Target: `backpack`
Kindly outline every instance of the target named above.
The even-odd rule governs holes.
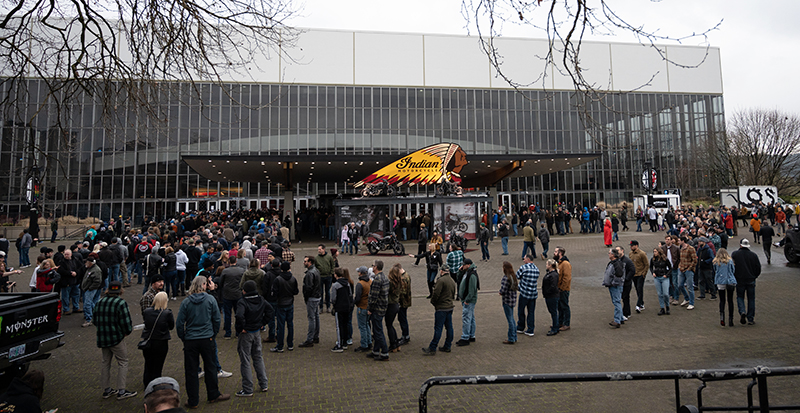
[[[102,279],[104,283],[108,278],[109,274],[109,270],[108,266],[104,262],[100,260],[96,260],[96,265],[101,269]]]

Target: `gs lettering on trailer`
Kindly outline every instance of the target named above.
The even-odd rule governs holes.
[[[759,204],[757,203],[762,202],[766,205],[770,203],[774,204],[779,202],[777,190],[776,186],[739,186],[739,201],[741,204],[748,205]]]

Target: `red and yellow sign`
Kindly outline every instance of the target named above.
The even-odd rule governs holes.
[[[460,173],[464,166],[468,163],[465,152],[459,145],[451,143],[441,143],[426,147],[399,159],[382,168],[355,184],[355,188],[367,184],[375,184],[384,179],[391,185],[426,185],[440,183],[445,179],[460,183],[461,179]]]

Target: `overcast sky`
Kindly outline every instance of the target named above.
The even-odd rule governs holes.
[[[674,37],[678,37],[712,28],[722,19],[721,28],[708,34],[708,44],[720,48],[726,117],[738,110],[754,108],[778,109],[800,117],[800,100],[794,71],[800,69],[800,30],[797,18],[800,14],[800,0],[771,0],[767,1],[737,0],[610,0],[613,10],[630,23]],[[288,23],[297,27],[365,31],[377,31],[460,35],[475,34],[473,29],[470,33],[462,16],[460,0],[412,0],[394,1],[368,0],[305,0],[302,12]],[[531,27],[507,24],[503,28],[503,37],[544,38],[542,32]],[[604,37],[595,39],[612,42],[630,42],[636,39],[621,32],[615,37]],[[544,7],[531,11],[529,19],[535,19],[546,12]],[[700,38],[682,43],[688,45],[705,45]],[[542,0],[542,6],[549,5],[551,0]],[[589,5],[596,5],[598,0],[588,0]]]

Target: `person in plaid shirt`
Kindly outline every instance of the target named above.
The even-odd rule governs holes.
[[[508,339],[502,343],[513,345],[517,340],[517,328],[513,312],[516,305],[517,298],[518,282],[511,263],[505,261],[503,264],[503,275],[499,292],[502,298],[503,309],[507,319],[509,328],[508,331]]]
[[[116,399],[120,400],[136,396],[137,392],[126,391],[126,379],[129,360],[127,354],[124,338],[132,332],[132,323],[128,305],[120,296],[122,292],[122,283],[118,281],[111,281],[104,297],[99,300],[94,309],[94,323],[97,329],[97,347],[102,350],[103,360],[101,368],[101,385],[104,390],[103,397],[108,398],[116,394]],[[117,390],[110,387],[110,373],[112,357],[116,359],[119,366],[117,378]]]
[[[535,308],[536,300],[538,296],[537,284],[540,273],[538,268],[533,262],[534,258],[533,253],[528,253],[524,259],[524,264],[517,270],[516,275],[519,282],[519,298],[517,331],[522,332],[530,337],[534,336]],[[525,314],[526,308],[528,312],[527,319]]]
[[[447,256],[446,263],[453,273],[453,277],[458,285],[460,281],[455,274],[457,274],[458,270],[463,264],[464,258],[464,254],[458,246],[451,242],[450,245],[450,251]],[[458,292],[456,292],[456,296],[458,300]]]
[[[260,248],[254,252],[254,258],[259,260],[264,266],[271,262],[269,259],[269,255],[272,252],[268,248],[268,241],[262,241],[261,244],[261,248]]]
[[[284,241],[283,245],[282,246],[283,249],[282,254],[282,261],[289,262],[291,262],[290,263],[295,261],[295,256],[294,252],[290,250],[290,244],[288,241]]]

